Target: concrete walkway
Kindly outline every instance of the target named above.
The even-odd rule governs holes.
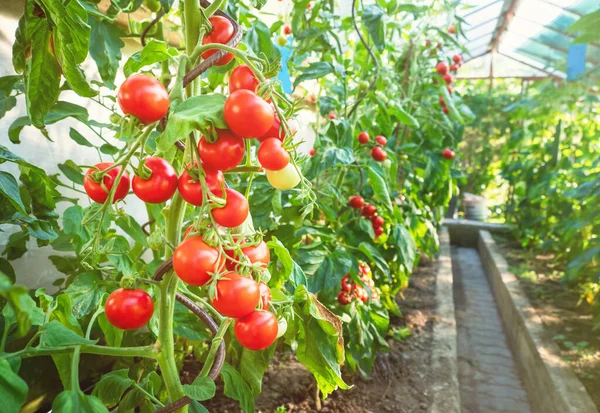
[[[531,411],[527,395],[520,378],[503,330],[501,319],[477,250],[472,248],[465,248],[452,246],[452,261],[454,281],[454,292],[458,342],[458,371],[462,413],[530,413]]]

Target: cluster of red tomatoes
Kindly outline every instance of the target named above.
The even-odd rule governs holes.
[[[447,86],[449,94],[453,94],[452,82],[453,84],[454,79],[450,72],[456,73],[462,65],[462,56],[458,55],[454,55],[452,59],[454,63],[452,63],[449,68],[446,62],[439,62],[436,66],[436,72],[442,76]],[[444,113],[448,115],[449,110],[443,97],[439,96],[439,102],[441,106]]]
[[[353,299],[359,300],[364,303],[368,301],[369,295],[366,289],[360,285],[353,282],[349,273],[341,279],[340,291],[337,297],[338,302],[342,305],[347,305],[351,303]],[[359,276],[362,283],[368,286],[371,291],[371,300],[379,300],[379,294],[371,277],[372,276],[372,272],[370,268],[366,263],[360,262],[359,265]]]
[[[383,135],[379,135],[375,137],[376,144],[371,150],[371,155],[373,159],[379,162],[385,161],[387,157],[387,153],[383,147],[387,144],[387,140]],[[358,134],[357,140],[361,144],[368,144],[370,141],[370,137],[368,133],[363,131]]]
[[[376,237],[378,237],[383,234],[384,230],[383,226],[385,222],[383,218],[377,214],[377,209],[374,205],[366,204],[363,198],[358,195],[349,197],[349,206],[355,209],[359,209],[362,216],[370,220]]]

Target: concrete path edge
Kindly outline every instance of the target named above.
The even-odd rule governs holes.
[[[558,356],[559,350],[556,344],[548,337],[540,317],[535,314],[531,305],[516,276],[508,270],[508,265],[488,230],[479,232],[478,248],[481,259],[488,276],[505,327],[505,331],[529,395],[532,407],[535,412],[554,413],[598,413],[597,408],[583,385],[575,375],[570,366]]]
[[[435,373],[435,379],[433,385],[433,403],[429,411],[431,413],[459,413],[461,404],[458,378],[457,357],[457,337],[454,302],[453,285],[453,278],[451,256],[450,237],[447,229],[443,227],[440,231],[439,265],[436,276],[436,319],[433,329],[432,369]]]

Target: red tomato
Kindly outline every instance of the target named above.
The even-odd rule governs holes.
[[[443,75],[443,78],[447,85],[448,85],[452,84],[453,80],[453,76],[449,73],[447,73]]]
[[[380,227],[382,227],[384,223],[384,219],[380,216],[373,216],[371,219],[372,225],[374,229]]]
[[[342,305],[349,305],[352,300],[351,296],[346,292],[342,291],[341,290],[337,297],[338,302]]]
[[[436,67],[436,71],[441,75],[443,75],[447,73],[448,69],[448,67],[446,63],[444,62],[439,62]]]
[[[248,65],[242,64],[234,69],[231,74],[229,80],[229,88],[230,94],[237,90],[243,89],[248,90],[255,92],[259,84],[259,80],[256,77]]]
[[[378,136],[376,136],[375,140],[379,145],[384,146],[387,144],[387,140],[384,136],[380,135]]]
[[[314,148],[310,148],[308,153],[310,156],[314,156],[316,154],[316,150]]]
[[[311,9],[312,7],[312,2],[309,2],[306,7],[307,9]]]
[[[259,285],[262,306],[262,310],[267,310],[272,299],[272,296],[270,288],[264,282],[260,282]]]
[[[359,209],[363,207],[365,203],[364,204],[364,200],[361,196],[355,195],[356,196],[351,196],[349,199],[349,204],[352,208]]]
[[[242,318],[236,320],[234,328],[235,336],[242,346],[251,350],[262,350],[268,348],[276,339],[278,331],[278,323],[276,317],[268,311],[259,310],[253,312]]]
[[[383,149],[379,146],[375,146],[371,151],[371,155],[373,159],[379,162],[384,161],[387,157],[387,155],[384,149]]]
[[[331,112],[328,115],[329,119],[333,120],[337,118],[337,115],[335,113]]]
[[[206,244],[203,240],[201,236],[192,236],[181,242],[174,252],[173,257],[173,267],[175,272],[181,280],[188,284],[195,286],[200,286],[204,285],[211,280],[211,274],[217,272],[224,265],[224,256],[219,256],[219,250]]]
[[[98,171],[103,171],[115,164],[111,162],[103,162],[95,165],[97,169],[91,168],[86,172],[83,183],[84,189],[88,196],[94,201],[98,203],[103,203],[108,199],[108,194],[100,183],[95,182],[90,175]],[[114,195],[113,202],[114,203],[124,198],[128,193],[130,186],[129,175],[125,172],[123,172]],[[121,165],[112,169],[103,176],[102,182],[108,191],[110,191],[121,169]]]
[[[456,31],[454,26],[450,26],[448,29],[448,32],[451,34],[455,34]]]
[[[185,169],[181,174],[178,180],[178,189],[183,199],[190,204],[197,206],[202,206],[202,184],[192,178],[190,174]],[[203,165],[206,177],[205,178],[208,189],[215,195],[221,197],[223,193],[221,188],[224,183],[224,177],[221,171],[210,169]]]
[[[361,211],[361,215],[364,217],[370,218],[370,217],[374,216],[377,211],[377,208],[374,206],[370,204],[366,204],[362,209]]]
[[[426,40],[425,45],[426,47],[431,46],[432,42],[430,40]]]
[[[445,99],[441,96],[440,95],[439,100],[440,105],[445,106]]]
[[[341,280],[341,291],[346,292],[350,292],[352,288],[352,284],[353,285],[348,275],[345,275]]]
[[[462,62],[462,56],[460,55],[454,55],[452,59],[454,63],[458,64]]]
[[[361,144],[365,144],[369,142],[370,140],[369,134],[367,132],[363,131],[364,132],[359,133],[358,138],[358,142]]]
[[[374,229],[375,237],[379,237],[384,231],[383,227],[379,227]]]
[[[445,114],[449,114],[449,110],[447,106],[443,106],[442,109],[443,113]]]
[[[123,113],[132,115],[136,117],[144,124],[152,123],[161,119],[167,114],[169,107],[169,98],[168,93],[163,85],[156,79],[150,76],[137,74],[131,76],[125,80],[119,89],[117,99]]]
[[[263,136],[274,125],[274,112],[273,107],[260,97],[253,92],[248,90],[240,89],[230,94],[225,103],[224,110],[225,119],[230,129],[237,135],[244,138],[254,138]]]
[[[203,45],[213,43],[225,44],[234,36],[234,28],[231,22],[226,18],[219,16],[213,16],[209,18],[209,20],[212,26],[212,31],[204,37],[202,43]],[[217,66],[221,66],[227,64],[234,58],[233,54],[228,53],[216,63]],[[211,49],[202,53],[202,58],[206,59],[216,53],[218,49]]]
[[[447,85],[447,89],[449,93],[449,94],[453,94],[453,89],[451,85]]]
[[[267,245],[263,240],[259,245],[255,246],[251,246],[245,247],[241,249],[243,255],[247,257],[251,264],[258,263],[262,263],[262,267],[266,268],[270,261],[270,253],[269,249]],[[233,261],[229,260],[225,262],[228,270],[234,270],[237,264]],[[229,257],[236,258],[234,251],[225,251]]]
[[[120,288],[111,293],[108,298],[105,305],[105,314],[108,321],[114,326],[123,330],[132,330],[140,328],[147,324],[153,314],[154,308],[154,304],[152,299],[148,293],[140,289],[126,289]]]
[[[456,64],[452,64],[450,67],[450,71],[456,73],[458,69],[458,65]]]
[[[145,166],[151,170],[151,176],[147,180],[135,175],[132,180],[132,184],[133,192],[144,202],[156,204],[165,202],[170,199],[177,189],[178,183],[178,178],[175,170],[172,165],[162,158],[150,156],[144,162]]]
[[[286,25],[283,27],[283,31],[285,35],[290,35],[292,33],[292,29],[290,25]]]
[[[449,148],[445,148],[442,153],[442,156],[446,159],[452,160],[455,156],[455,153]]]
[[[275,171],[285,168],[290,163],[290,157],[287,151],[283,148],[282,143],[278,138],[268,138],[261,143],[257,153],[258,161],[264,169]]]
[[[224,207],[211,209],[211,212],[214,219],[221,226],[229,228],[233,228],[242,224],[247,218],[249,211],[249,204],[245,197],[240,193],[232,189],[228,188],[226,190],[226,203]]]
[[[218,138],[214,143],[210,143],[203,135],[198,144],[198,152],[203,164],[212,169],[223,171],[231,169],[239,165],[243,158],[245,153],[245,145],[243,139],[235,135],[228,130],[217,129]]]
[[[258,285],[252,278],[244,277],[234,272],[229,272],[216,282],[216,295],[212,302],[212,306],[222,315],[227,317],[238,318],[244,317],[254,311],[260,300],[260,289]]]
[[[262,136],[257,138],[259,142],[261,142],[269,138],[276,138],[282,141],[286,138],[286,134],[285,130],[281,126],[281,122],[276,112],[274,112],[274,120],[273,124],[269,130]],[[288,119],[287,121],[290,131],[292,135],[298,132],[299,126],[297,119]]]

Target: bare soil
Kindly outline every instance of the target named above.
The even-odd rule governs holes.
[[[402,413],[414,413],[427,412],[432,403],[432,388],[434,373],[431,368],[431,357],[433,330],[433,322],[435,315],[435,284],[436,262],[422,262],[421,266],[416,269],[410,280],[408,288],[397,299],[403,314],[402,318],[393,318],[391,322],[393,327],[402,327],[408,325],[412,331],[410,337],[402,341],[397,341],[389,337],[390,351],[378,357],[373,377],[367,380],[356,375],[343,377],[346,382],[354,386],[348,391],[337,391],[321,402],[320,411],[315,404],[315,386],[313,377],[295,358],[291,353],[278,354],[271,364],[265,375],[263,383],[263,393],[256,399],[256,410],[265,413],[275,412],[279,408],[279,412],[296,413],[318,412],[323,413],[385,413],[389,412]],[[241,412],[238,403],[225,397],[222,392],[222,383],[218,383],[217,396],[204,404],[210,412],[229,413]]]
[[[537,314],[542,320],[551,338],[559,345],[561,358],[569,363],[577,376],[585,386],[589,394],[600,410],[600,334],[593,330],[594,325],[592,308],[585,300],[581,300],[581,292],[578,288],[569,286],[561,282],[561,268],[555,264],[552,255],[537,254],[523,250],[517,242],[511,239],[494,235],[494,237],[501,249],[511,268],[519,280]]]

